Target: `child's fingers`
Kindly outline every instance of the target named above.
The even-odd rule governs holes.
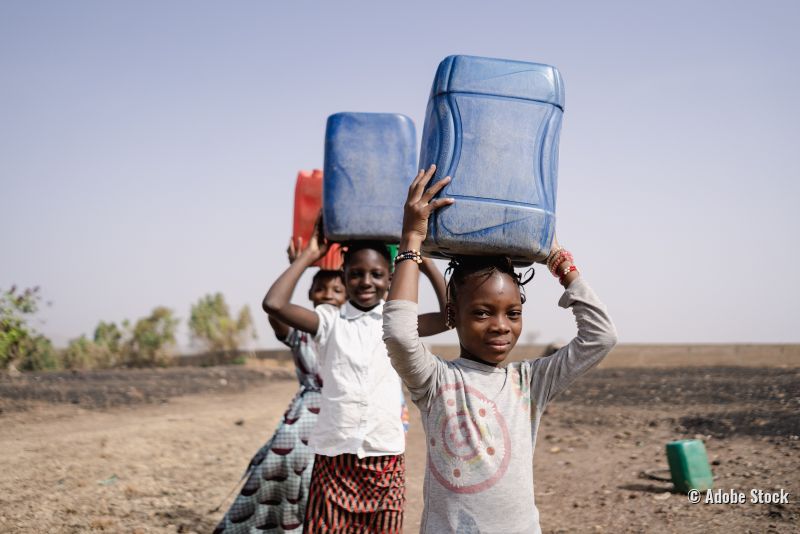
[[[454,204],[456,199],[448,198],[443,198],[441,199],[437,199],[429,203],[428,205],[431,211],[435,211],[441,207]]]
[[[421,169],[413,182],[409,192],[409,200],[415,202],[421,198],[424,192],[424,189],[430,178],[435,170],[435,165],[431,165],[428,170]]]
[[[416,188],[416,186],[419,182],[424,174],[425,170],[424,169],[420,169],[417,174],[412,181],[410,185],[409,190],[412,190]]]
[[[425,192],[425,188],[435,172],[436,168],[435,164],[433,164],[426,170],[420,170],[421,176],[419,174],[413,185],[413,192],[410,191],[409,196],[409,201],[416,202],[420,200]]]
[[[431,164],[430,166],[425,172],[423,176],[420,181],[420,182],[423,187],[426,186],[435,173],[436,169],[436,165],[435,164]]]
[[[409,198],[412,198],[412,196],[416,196],[416,193],[419,189],[419,184],[423,177],[425,173],[425,169],[420,169],[410,185],[409,190]]]
[[[451,177],[447,176],[429,188],[425,192],[422,197],[422,200],[426,203],[428,203],[451,181]]]

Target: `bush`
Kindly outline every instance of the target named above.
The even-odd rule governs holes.
[[[27,317],[34,315],[38,311],[40,299],[39,287],[28,288],[18,293],[15,285],[8,290],[0,292],[0,369],[15,367],[26,370],[52,369],[58,367],[58,362],[49,339],[38,333],[28,324]]]
[[[213,295],[206,295],[191,307],[189,323],[189,328],[193,341],[201,343],[208,350],[214,352],[230,352],[238,350],[246,341],[248,337],[256,338],[251,315],[247,305],[241,309],[236,320],[232,318],[227,304],[221,292]]]
[[[108,347],[93,341],[83,335],[71,341],[68,346],[61,354],[61,359],[63,367],[67,369],[101,369],[112,368],[118,365],[120,360],[119,353],[113,353]]]
[[[123,364],[129,367],[139,367],[166,366],[171,362],[173,349],[175,344],[175,331],[178,321],[173,315],[171,310],[165,307],[156,307],[149,316],[138,320],[131,331],[130,338],[124,343],[123,356]]]
[[[18,369],[24,371],[52,370],[59,369],[61,365],[58,353],[53,347],[51,341],[43,335],[38,334],[33,337],[28,338],[28,347],[23,353],[17,364]]]
[[[117,358],[121,356],[123,345],[123,332],[115,323],[111,322],[107,323],[101,321],[95,329],[94,334],[94,343],[101,347],[107,349],[110,354]]]

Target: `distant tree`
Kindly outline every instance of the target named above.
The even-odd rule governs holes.
[[[241,309],[236,319],[232,318],[227,304],[221,293],[206,295],[191,307],[189,327],[192,340],[200,343],[211,351],[234,351],[240,348],[248,338],[256,339],[256,335],[249,307],[245,306]]]
[[[37,312],[41,298],[38,286],[18,292],[16,286],[12,286],[9,290],[0,291],[0,369],[18,368],[24,370],[52,369],[58,367],[58,361],[49,339],[38,333],[28,323],[28,318]]]
[[[122,361],[124,344],[123,337],[123,331],[113,322],[105,322],[101,321],[94,330],[94,343],[106,353],[107,367],[115,367]]]
[[[62,353],[61,358],[63,366],[68,369],[101,369],[117,367],[124,362],[123,345],[123,333],[114,322],[106,323],[101,321],[95,329],[94,338],[90,339],[84,335],[72,340]]]
[[[106,368],[112,366],[110,355],[106,349],[98,345],[93,341],[82,334],[79,338],[71,340],[66,349],[64,349],[61,355],[62,365],[67,369],[83,369]]]
[[[52,370],[57,369],[61,366],[57,351],[53,347],[51,341],[46,337],[38,333],[27,339],[26,346],[20,359],[16,365],[19,370],[27,371],[48,370]]]
[[[139,367],[162,366],[166,365],[170,362],[175,342],[175,331],[179,320],[173,316],[172,311],[165,307],[156,307],[149,316],[138,320],[130,331],[130,337],[126,340],[122,351],[125,365],[129,367]]]

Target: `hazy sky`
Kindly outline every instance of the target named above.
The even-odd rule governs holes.
[[[292,195],[297,169],[321,167],[326,116],[339,111],[400,112],[412,117],[421,133],[429,88],[439,60],[456,53],[535,61],[558,66],[567,86],[559,169],[558,236],[613,315],[622,342],[800,342],[798,268],[800,103],[800,1],[540,2],[337,2],[57,1],[4,0],[0,12],[0,287],[40,285],[51,306],[41,312],[38,328],[60,345],[82,333],[91,334],[98,321],[142,317],[158,304],[171,307],[185,320],[191,303],[207,292],[222,291],[234,309],[249,304],[259,324],[259,346],[277,346],[263,319],[259,301],[286,264],[284,250],[291,228]],[[556,307],[560,285],[542,268],[528,291],[523,340],[568,340],[575,333],[571,313]],[[306,278],[295,300],[305,303]],[[426,291],[422,302],[432,309],[433,295]],[[455,340],[451,332],[438,341]]]

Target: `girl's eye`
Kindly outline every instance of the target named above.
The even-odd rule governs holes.
[[[514,310],[507,313],[508,317],[512,319],[517,319],[521,318],[522,314],[522,312],[518,310]]]
[[[381,271],[373,271],[371,274],[373,278],[382,278],[384,275],[385,274]]]
[[[477,317],[482,318],[488,317],[489,315],[489,313],[485,310],[476,310],[472,313]]]

